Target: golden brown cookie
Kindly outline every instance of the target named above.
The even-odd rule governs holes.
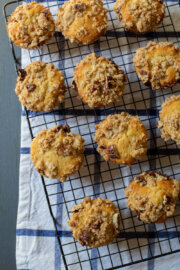
[[[66,88],[64,84],[64,78],[62,72],[57,69],[54,65],[50,63],[46,64],[45,62],[36,61],[29,64],[25,69],[21,69],[18,71],[19,75],[17,79],[17,83],[16,86],[15,91],[22,105],[23,105],[28,109],[34,111],[49,111],[56,107],[60,103],[64,102],[64,95]]]
[[[124,86],[126,79],[124,72],[121,67],[115,64],[112,60],[104,58],[104,57],[96,55],[95,53],[92,53],[87,56],[79,63],[76,66],[73,76],[72,88],[78,92],[79,98],[81,98],[83,102],[88,104],[90,108],[94,108],[108,105],[114,102],[119,100],[122,95],[124,90]]]
[[[84,44],[88,44],[100,38],[101,35],[105,34],[108,25],[107,10],[103,6],[103,2],[100,0],[72,0],[65,2],[63,6],[59,9],[59,13],[57,14],[56,27],[57,31],[59,31],[68,39],[72,42],[80,43]]]
[[[79,204],[74,206],[71,211],[71,218],[68,222],[68,224],[71,228],[73,233],[73,237],[83,246],[88,246],[92,248],[96,248],[100,246],[106,245],[110,243],[115,239],[119,232],[120,228],[120,215],[119,211],[115,206],[113,202],[108,200],[102,199],[100,197],[92,200],[88,196]]]
[[[117,17],[121,23],[123,27],[127,28],[129,31],[137,33],[144,33],[155,30],[157,27],[162,21],[164,17],[165,13],[165,5],[163,1],[164,0],[116,0],[116,1],[113,8],[115,12]]]
[[[138,116],[133,116],[124,112],[120,114],[109,115],[106,119],[95,126],[96,130],[94,139],[98,145],[97,150],[102,157],[107,161],[111,161],[120,164],[124,164],[128,166],[135,161],[143,159],[146,155],[147,151],[147,132],[143,124]]]
[[[35,2],[24,4],[17,7],[11,15],[8,21],[7,26],[7,30],[9,37],[13,43],[22,48],[29,49],[34,49],[44,44],[54,35],[55,31],[55,24],[51,12],[46,8],[42,5]]]
[[[83,153],[85,149],[83,144],[84,140],[79,134],[75,134],[71,132],[68,125],[64,126],[60,125],[54,127],[51,129],[44,130],[37,134],[33,140],[31,146],[31,157],[33,164],[36,168],[38,172],[42,175],[46,177],[59,179],[62,182],[66,181],[67,177],[72,175],[80,169],[84,161],[84,157]]]
[[[175,141],[179,146],[180,144],[180,95],[178,96],[171,96],[170,98],[166,98],[165,102],[162,105],[162,109],[160,112],[160,121],[158,121],[158,126],[161,130],[162,133],[161,136],[165,141],[167,141],[171,139]]]
[[[136,72],[140,80],[146,85],[151,86],[153,90],[159,90],[164,88],[171,87],[180,81],[180,49],[176,46],[171,43],[167,42],[160,42],[158,43],[150,41],[145,48],[139,48],[136,52],[136,54],[133,59],[134,64]]]
[[[149,223],[153,222],[158,223],[164,222],[168,218],[175,214],[174,213],[176,205],[176,200],[178,199],[178,195],[180,191],[180,185],[178,181],[174,179],[172,179],[168,176],[155,171],[146,171],[148,172],[143,172],[135,177],[131,182],[127,188],[125,189],[125,193],[127,197],[127,202],[128,206],[131,210],[136,212],[139,219],[145,222]]]

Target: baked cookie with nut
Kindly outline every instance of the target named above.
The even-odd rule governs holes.
[[[95,53],[91,53],[84,58],[81,62],[77,64],[74,72],[73,77],[72,88],[78,93],[78,97],[85,103],[89,105],[89,107],[94,108],[110,105],[113,102],[118,101],[122,95],[124,91],[124,87],[126,79],[124,72],[121,67],[115,64],[112,60],[104,58],[104,57],[96,55]]]
[[[120,214],[114,203],[110,200],[102,199],[99,197],[92,200],[90,197],[86,197],[80,204],[73,206],[71,213],[71,218],[68,222],[68,224],[71,228],[73,233],[73,237],[83,246],[88,246],[92,248],[95,248],[109,244],[114,241],[120,230]]]
[[[13,43],[22,48],[29,49],[34,49],[44,44],[54,35],[55,31],[55,24],[50,10],[46,8],[42,5],[35,2],[24,4],[17,7],[11,15],[7,23],[7,30],[9,37]]]
[[[139,48],[136,52],[136,54],[133,59],[134,64],[136,72],[139,78],[145,85],[150,86],[154,90],[158,90],[174,86],[178,82],[180,81],[180,51],[179,47],[169,42],[160,42],[158,43],[150,41],[144,48]]]
[[[153,222],[158,223],[164,222],[168,218],[174,215],[176,204],[180,190],[180,184],[177,180],[173,179],[168,176],[156,171],[146,171],[136,176],[125,190],[125,195],[126,193],[128,207],[133,211],[135,211],[139,220],[149,223]]]
[[[35,167],[40,174],[46,177],[58,179],[62,182],[66,181],[67,177],[72,175],[80,169],[84,161],[84,157],[83,153],[85,149],[84,146],[84,140],[79,134],[75,134],[71,132],[68,125],[64,126],[60,125],[54,127],[51,129],[47,129],[42,131],[36,135],[31,144],[31,159]]]
[[[64,80],[63,73],[59,70],[51,63],[46,64],[45,62],[36,61],[31,63],[24,69],[19,69],[18,74],[17,82],[16,86],[15,91],[22,105],[23,105],[28,109],[34,111],[42,111],[46,112],[51,110],[64,101],[64,96],[66,89],[64,84]]]
[[[65,2],[57,15],[56,26],[57,31],[62,32],[63,35],[72,42],[86,44],[88,44],[100,38],[106,31],[108,25],[107,10],[103,6],[103,2],[100,0],[71,0]]]
[[[171,96],[170,98],[166,98],[165,102],[162,105],[162,109],[160,112],[160,119],[158,122],[158,126],[161,130],[161,137],[166,141],[170,140],[171,139],[175,141],[179,146],[180,144],[180,95],[178,96]]]
[[[138,116],[133,116],[127,113],[123,112],[119,114],[110,115],[104,120],[95,126],[96,130],[94,139],[98,145],[97,150],[102,157],[107,161],[111,161],[119,164],[123,164],[129,166],[134,162],[141,159],[145,158],[147,151],[147,132],[143,124]]]
[[[121,22],[122,26],[129,30],[130,31],[138,34],[139,33],[146,33],[155,30],[157,27],[162,21],[165,15],[165,5],[163,1],[164,0],[116,0],[116,1],[113,8],[119,21]]]

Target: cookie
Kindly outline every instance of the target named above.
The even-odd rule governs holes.
[[[65,2],[57,15],[56,26],[57,31],[59,31],[68,39],[72,42],[86,44],[88,44],[100,38],[101,35],[105,34],[108,25],[107,10],[103,6],[103,2],[100,0],[72,0]]]
[[[155,171],[146,171],[148,172],[143,172],[135,177],[131,182],[127,188],[125,189],[125,193],[127,197],[127,203],[129,208],[137,213],[138,218],[142,221],[149,223],[153,222],[158,223],[164,222],[167,218],[173,216],[175,211],[176,203],[180,189],[180,185],[178,181],[174,179],[172,179],[168,176]]]
[[[161,137],[166,141],[170,140],[171,139],[175,141],[179,146],[180,144],[180,95],[178,96],[171,96],[170,98],[166,98],[165,102],[162,105],[162,109],[160,112],[160,121],[158,121],[158,126],[161,130]]]
[[[143,124],[138,116],[133,116],[127,113],[123,112],[119,114],[110,115],[104,120],[95,126],[96,130],[94,139],[98,145],[97,150],[102,157],[107,161],[111,161],[119,164],[123,164],[128,166],[135,161],[143,159],[146,155],[147,151],[147,132]]]
[[[11,15],[8,21],[7,26],[7,30],[9,37],[13,43],[22,48],[29,49],[34,49],[44,44],[54,35],[55,31],[55,24],[51,12],[46,8],[42,5],[35,2],[24,4],[17,7]]]
[[[71,228],[73,233],[73,237],[83,246],[88,246],[92,248],[97,248],[97,247],[106,245],[110,243],[115,239],[119,232],[120,222],[120,215],[119,211],[115,206],[113,202],[109,200],[101,199],[100,197],[92,200],[88,196],[79,204],[74,206],[71,211],[71,218],[68,222],[68,224]]]
[[[122,26],[129,30],[130,31],[136,33],[147,33],[147,32],[155,30],[157,27],[162,21],[165,15],[165,5],[163,1],[164,0],[117,0],[115,3],[113,8],[119,21],[121,22]]]
[[[31,63],[24,69],[20,69],[18,72],[19,76],[18,75],[15,91],[22,105],[23,105],[28,109],[34,111],[49,111],[56,107],[60,103],[64,102],[64,95],[66,88],[64,84],[64,78],[62,72],[57,69],[54,65],[50,63],[46,64],[45,62],[36,61]]]
[[[68,125],[64,126],[60,125],[54,127],[51,129],[44,130],[37,134],[33,140],[31,146],[31,159],[35,167],[40,174],[46,177],[58,179],[62,182],[66,181],[67,177],[72,175],[80,169],[84,161],[84,157],[83,153],[85,149],[83,144],[84,140],[79,134],[75,134],[71,132]]]
[[[92,53],[87,56],[79,63],[76,66],[73,76],[72,88],[78,92],[78,96],[84,103],[88,104],[90,108],[95,108],[108,105],[114,102],[119,100],[122,95],[124,91],[124,86],[126,79],[124,72],[121,67],[115,64],[112,60],[104,58],[104,57],[96,55],[95,53]]]
[[[134,64],[136,72],[140,80],[147,86],[151,86],[153,90],[158,90],[166,88],[171,87],[180,81],[180,49],[176,46],[171,43],[167,42],[160,42],[158,43],[150,41],[145,48],[139,48],[136,52],[136,54],[133,59]]]

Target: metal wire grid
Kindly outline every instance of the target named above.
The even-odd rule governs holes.
[[[83,168],[66,182],[62,184],[57,180],[42,178],[49,209],[53,219],[64,264],[66,269],[113,269],[151,259],[180,251],[180,240],[179,236],[180,220],[180,204],[178,203],[175,215],[162,224],[145,224],[137,219],[135,215],[126,207],[124,189],[136,174],[149,169],[156,169],[176,178],[180,178],[179,157],[180,151],[173,142],[165,143],[160,137],[160,133],[156,126],[158,112],[165,97],[178,93],[178,85],[166,91],[153,91],[143,85],[138,79],[133,66],[132,58],[137,48],[144,46],[148,40],[163,41],[168,40],[178,45],[180,38],[180,34],[173,23],[171,15],[174,7],[179,8],[179,4],[175,1],[166,3],[166,15],[163,22],[155,32],[140,36],[133,35],[122,28],[116,18],[112,8],[114,1],[107,0],[103,3],[109,11],[109,27],[106,35],[96,42],[87,46],[71,44],[58,33],[49,42],[40,49],[33,51],[25,51],[30,61],[40,60],[52,63],[63,71],[68,89],[64,104],[49,113],[32,112],[25,109],[24,113],[26,114],[29,127],[32,138],[42,129],[49,128],[60,123],[68,123],[74,133],[80,133],[85,140],[85,163]],[[102,120],[110,113],[125,111],[140,116],[149,133],[149,147],[147,159],[134,164],[129,168],[106,162],[96,153],[96,145],[93,140],[95,124]],[[94,110],[90,109],[76,98],[76,94],[70,88],[74,66],[93,50],[100,55],[111,58],[125,70],[128,78],[125,92],[121,101],[108,107]],[[92,250],[88,248],[80,246],[73,238],[66,223],[70,216],[71,207],[83,200],[86,196],[107,198],[115,202],[121,212],[121,233],[115,242],[108,246]],[[42,1],[50,10],[54,16],[57,12],[57,8],[61,6],[63,2],[57,1]],[[7,4],[4,9],[6,21],[14,8],[23,1],[14,1]],[[17,71],[21,65],[16,53],[14,45],[11,43],[15,63]]]

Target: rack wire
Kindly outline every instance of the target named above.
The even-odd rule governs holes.
[[[173,15],[175,10],[180,8],[180,3],[176,1],[166,2],[166,15],[162,23],[156,31],[140,36],[130,33],[121,27],[112,9],[114,1],[110,0],[105,0],[104,5],[109,11],[109,25],[107,33],[96,42],[86,46],[72,44],[60,34],[56,32],[54,37],[45,45],[37,50],[31,51],[22,50],[29,62],[38,60],[51,62],[63,71],[68,90],[66,94],[65,103],[58,108],[48,113],[32,112],[24,108],[32,139],[41,130],[62,123],[68,123],[73,133],[80,133],[85,140],[85,163],[83,168],[66,182],[61,184],[58,180],[48,179],[41,177],[49,208],[54,224],[63,262],[66,269],[110,269],[114,269],[153,259],[180,251],[180,203],[178,202],[175,215],[162,224],[152,224],[148,225],[140,221],[136,217],[126,206],[124,189],[136,174],[148,169],[160,171],[180,180],[180,150],[173,141],[166,143],[160,138],[160,133],[156,125],[160,108],[166,97],[179,92],[179,86],[160,91],[153,91],[141,83],[138,79],[134,69],[132,59],[137,48],[144,46],[149,40],[160,41],[171,41],[178,46],[180,39],[180,32],[175,26]],[[129,168],[112,163],[105,162],[96,151],[96,145],[93,139],[94,135],[94,126],[111,113],[126,111],[140,117],[149,133],[149,147],[147,159],[135,163]],[[80,60],[93,51],[100,55],[111,58],[124,69],[128,79],[125,92],[121,100],[113,105],[99,109],[90,109],[76,98],[75,92],[70,89],[74,67]],[[81,246],[74,240],[67,224],[70,214],[71,207],[83,200],[86,196],[107,198],[113,201],[119,207],[121,216],[121,231],[117,239],[110,245],[94,249]],[[4,14],[7,21],[11,13],[22,1],[16,1],[8,2],[4,8]],[[42,3],[50,9],[54,17],[63,1],[46,1]],[[17,55],[16,49],[13,43],[10,42],[17,72],[21,66],[21,62]]]

